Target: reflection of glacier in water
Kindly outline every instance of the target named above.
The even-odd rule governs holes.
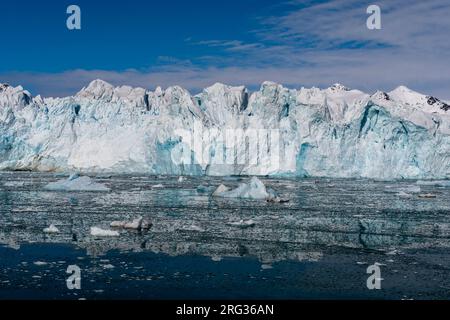
[[[69,244],[86,250],[93,258],[111,251],[162,253],[171,256],[203,256],[218,260],[226,258],[253,257],[265,266],[284,261],[321,261],[335,249],[341,249],[388,254],[413,249],[423,249],[450,248],[450,195],[448,188],[425,184],[420,186],[420,194],[434,194],[435,198],[420,197],[418,193],[412,193],[407,198],[404,191],[417,191],[417,184],[411,181],[385,182],[362,180],[278,180],[274,179],[264,180],[266,185],[276,190],[284,198],[291,199],[288,203],[270,203],[263,201],[220,199],[211,197],[209,192],[222,183],[233,187],[246,178],[187,177],[182,183],[176,178],[140,176],[97,176],[95,180],[111,188],[111,192],[104,193],[94,192],[52,192],[42,189],[47,183],[62,178],[53,174],[31,173],[0,173],[0,243],[16,249],[28,243]],[[112,221],[133,219],[141,215],[152,223],[152,228],[147,232],[121,231],[120,237],[108,238],[96,238],[90,235],[89,229],[94,226],[107,229]],[[60,230],[59,234],[45,234],[42,230],[53,224]],[[253,224],[245,225],[238,222],[251,220]]]

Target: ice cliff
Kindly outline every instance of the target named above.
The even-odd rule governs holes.
[[[316,88],[288,89],[271,81],[263,83],[260,90],[251,94],[245,87],[232,87],[217,83],[194,96],[181,87],[158,88],[154,91],[126,86],[116,87],[97,79],[74,96],[63,98],[50,98],[34,97],[21,87],[0,85],[0,170],[24,170],[167,174],[176,175],[260,175],[293,176],[362,177],[386,179],[412,178],[423,179],[450,179],[450,106],[437,98],[420,94],[401,86],[390,93],[380,92],[371,95],[336,84],[324,90]]]

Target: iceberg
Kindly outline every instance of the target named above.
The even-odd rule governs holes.
[[[58,228],[52,224],[53,225],[51,225],[47,228],[44,229],[43,232],[49,234],[55,234],[60,232]]]
[[[111,190],[102,184],[94,182],[91,178],[86,176],[80,177],[77,175],[73,175],[68,179],[50,183],[43,188],[49,191],[60,191],[83,192],[81,191],[90,192],[107,192]]]
[[[130,222],[124,221],[114,221],[109,225],[113,228],[118,228],[134,230],[143,231],[141,230],[146,230],[150,229],[151,225],[151,223],[141,217],[139,217]]]
[[[265,186],[257,177],[253,177],[248,183],[241,183],[237,188],[233,190],[229,190],[226,186],[223,185],[219,186],[213,194],[214,197],[231,198],[251,199],[258,200],[267,200],[273,198],[273,195],[267,191]]]
[[[227,176],[231,175],[252,176],[352,178],[439,180],[450,179],[450,107],[446,102],[401,86],[392,91],[369,94],[337,84],[325,89],[313,88],[288,89],[274,82],[264,82],[258,91],[251,93],[243,86],[234,87],[218,83],[194,95],[181,87],[157,88],[153,91],[125,86],[117,87],[100,80],[95,80],[73,96],[58,98],[34,97],[21,86],[0,85],[0,170],[20,170],[52,172],[139,173],[185,177],[192,175]]]
[[[234,226],[245,229],[246,228],[250,228],[255,226],[256,225],[255,221],[251,220],[239,220],[241,221],[234,222],[230,222],[229,224],[230,226]]]

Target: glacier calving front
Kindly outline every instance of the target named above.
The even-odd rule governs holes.
[[[23,88],[0,85],[0,170],[68,171],[192,175],[255,175],[341,177],[361,177],[387,179],[413,178],[422,179],[450,178],[450,110],[447,104],[435,98],[417,93],[405,87],[400,87],[389,93],[380,92],[370,95],[338,85],[322,90],[316,88],[293,90],[271,82],[264,82],[260,90],[250,95],[246,88],[215,84],[194,97],[178,85],[164,90],[158,87],[154,92],[126,86],[116,88],[102,80],[96,80],[73,97],[49,98],[33,97]],[[199,134],[194,129],[200,127],[208,133]],[[251,147],[253,134],[259,142]],[[229,140],[229,131],[237,134]]]

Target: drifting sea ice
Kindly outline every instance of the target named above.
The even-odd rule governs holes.
[[[441,180],[439,181],[417,181],[418,186],[419,185],[426,186],[433,186],[446,187],[450,187],[450,180]]]
[[[248,228],[253,227],[257,224],[256,223],[254,220],[250,219],[251,220],[241,220],[237,222],[233,222],[227,223],[231,226],[233,226],[241,228]]]
[[[241,183],[236,189],[232,190],[228,189],[227,187],[223,185],[219,186],[213,194],[214,197],[231,198],[251,199],[260,200],[265,200],[270,198],[270,194],[267,191],[265,186],[257,177],[253,177],[249,183]]]
[[[258,177],[253,177],[249,183],[242,183],[235,189],[231,190],[224,185],[220,185],[213,194],[214,197],[231,198],[249,199],[258,200],[266,200],[272,202],[288,202],[280,198],[273,189],[266,189],[266,188],[262,181],[257,178]]]
[[[119,232],[118,231],[106,230],[96,227],[91,227],[90,232],[90,233],[92,236],[105,237],[116,237],[120,236]]]
[[[80,177],[77,175],[72,175],[66,180],[58,180],[60,181],[50,183],[43,188],[49,191],[76,191],[107,192],[111,190],[104,185],[99,183],[94,182],[91,178],[86,176]]]
[[[47,228],[43,229],[43,232],[49,234],[54,234],[59,233],[59,229],[55,226],[52,224]]]
[[[151,223],[141,217],[139,217],[130,222],[124,221],[114,221],[109,225],[113,228],[120,228],[134,230],[146,230],[150,229],[151,225]]]
[[[396,193],[401,195],[408,194],[414,194],[421,193],[421,187],[417,185],[410,185],[402,187],[392,186],[386,186],[385,188],[385,192],[388,193]]]

